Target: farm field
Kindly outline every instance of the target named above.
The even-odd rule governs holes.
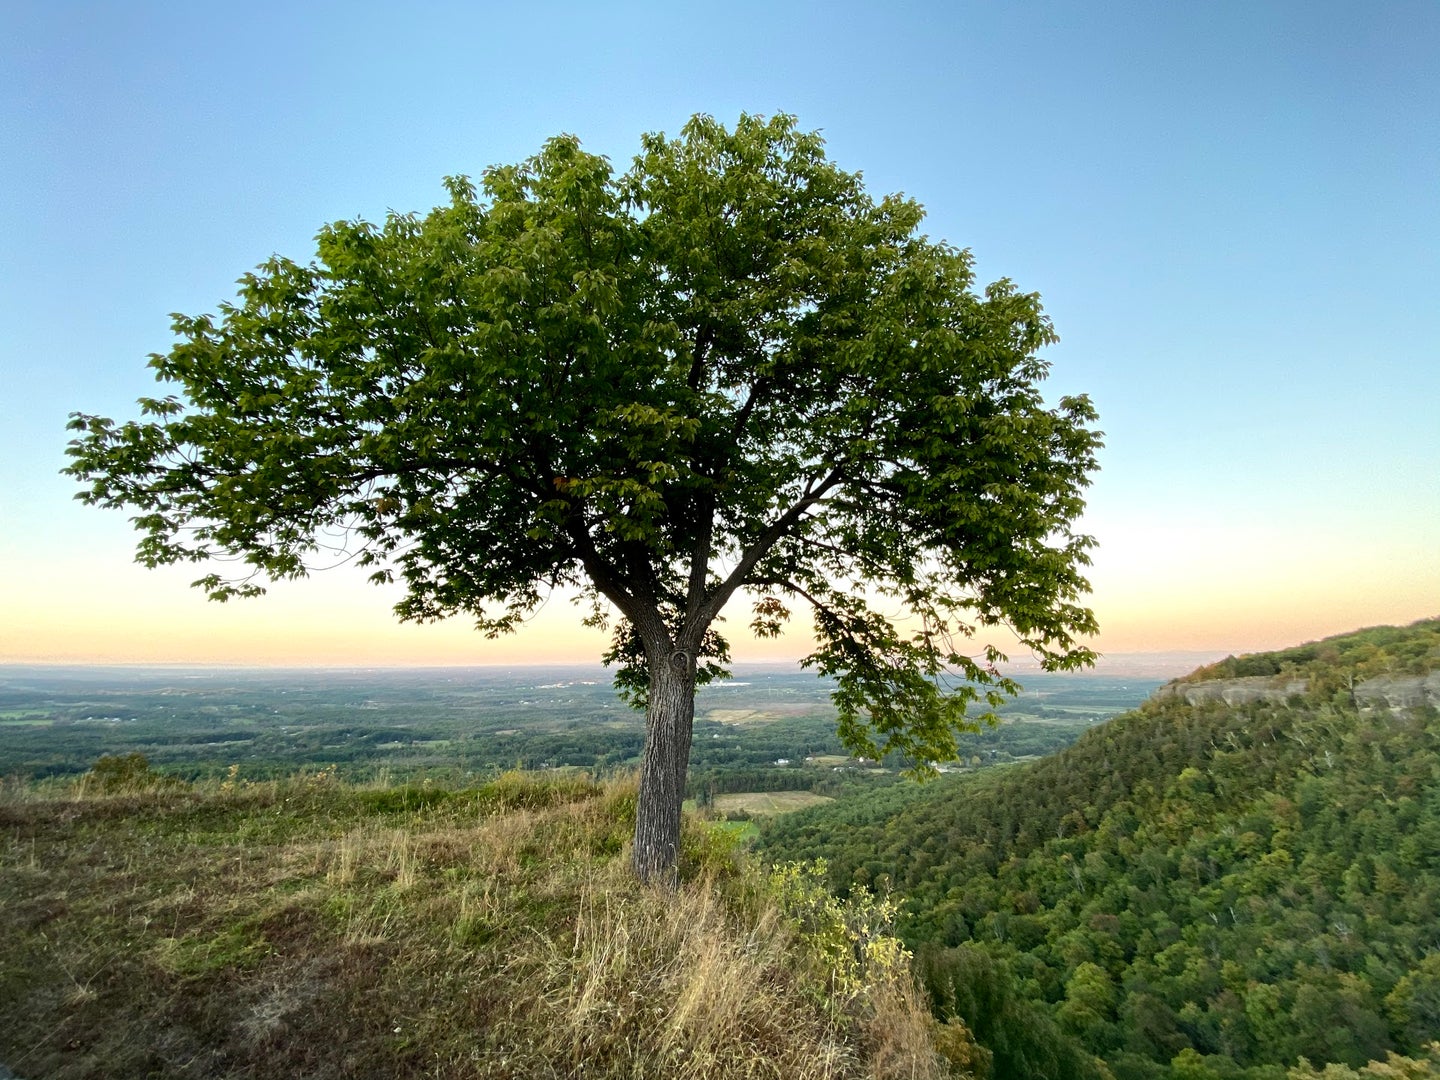
[[[746,792],[718,795],[714,799],[714,809],[722,815],[737,812],[743,812],[753,815],[769,815],[785,813],[827,803],[834,802],[833,798],[804,791],[771,791],[767,792]]]

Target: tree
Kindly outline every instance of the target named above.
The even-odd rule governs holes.
[[[401,619],[430,620],[465,613],[490,636],[514,629],[552,589],[578,589],[595,624],[613,623],[618,687],[647,712],[634,859],[642,878],[666,875],[674,863],[697,684],[722,674],[728,647],[715,625],[737,592],[748,598],[755,634],[777,635],[797,602],[813,609],[817,647],[806,663],[834,681],[842,740],[865,757],[899,750],[919,764],[951,758],[970,703],[1016,689],[993,665],[1003,655],[993,643],[967,645],[980,627],[1006,627],[1049,668],[1071,668],[1094,659],[1078,640],[1096,627],[1081,599],[1090,538],[1074,531],[1099,438],[1088,399],[1068,396],[1049,409],[1037,389],[1048,368],[1036,352],[1055,339],[1037,298],[1002,280],[976,294],[969,254],[920,235],[921,207],[897,195],[873,201],[859,179],[827,160],[821,139],[784,117],[742,116],[733,130],[697,115],[676,140],[652,133],[626,173],[562,135],[523,163],[486,170],[481,193],[463,176],[447,180],[449,203],[426,214],[326,225],[311,263],[275,257],[240,279],[239,298],[212,315],[173,318],[178,343],[149,363],[180,395],[141,399],[142,419],[124,423],[75,413],[68,472],[88,483],[78,497],[94,505],[134,508],[144,565],[238,557],[248,577],[208,573],[195,583],[216,600],[262,592],[261,581],[296,577],[339,536],[377,582],[404,580]]]

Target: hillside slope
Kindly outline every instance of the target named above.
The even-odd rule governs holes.
[[[957,1024],[941,1029],[925,1010],[905,963],[872,922],[856,960],[835,964],[831,944],[851,941],[834,917],[848,913],[793,875],[781,889],[744,866],[721,836],[694,822],[685,835],[685,879],[676,890],[642,888],[628,871],[625,840],[633,826],[634,787],[575,778],[544,781],[514,774],[477,789],[347,787],[326,771],[290,782],[247,785],[237,777],[206,792],[156,776],[138,759],[104,759],[80,787],[6,787],[0,800],[0,1062],[28,1080],[92,1077],[734,1077],[921,1078],[948,1075],[932,1041],[938,1037],[962,1066],[970,1047]]]
[[[1092,731],[1070,749],[1033,765],[882,795],[875,801],[810,811],[776,823],[763,840],[771,857],[827,857],[836,887],[881,881],[907,899],[903,936],[920,949],[936,1004],[963,1017],[996,1055],[996,1076],[1063,1075],[1033,1044],[1048,1042],[1103,1061],[1118,1080],[1167,1077],[1279,1077],[1300,1058],[1357,1067],[1392,1052],[1416,1054],[1440,1034],[1440,724],[1429,700],[1375,692],[1375,679],[1398,695],[1440,669],[1440,619],[1411,626],[1364,631],[1284,652],[1229,660],[1169,686],[1141,708]],[[1267,693],[1214,693],[1215,679],[1244,680]]]

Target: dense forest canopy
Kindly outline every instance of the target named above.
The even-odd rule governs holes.
[[[1420,674],[1435,670],[1437,652],[1440,648],[1440,620],[1424,620],[1405,627],[1384,626],[1371,628],[1277,651],[1229,657],[1198,669],[1183,678],[1181,682],[1197,682],[1215,679],[1263,676],[1367,679],[1384,675]]]
[[[1440,670],[1440,619],[1406,627],[1373,629],[1275,653],[1229,659],[1189,677],[1301,676],[1308,689],[1287,699],[1234,706],[1164,694],[1088,733],[1071,748],[1037,763],[914,789],[892,789],[778,820],[763,839],[772,858],[824,857],[841,891],[858,884],[891,889],[905,898],[904,935],[916,950],[937,1008],[962,1017],[994,1055],[994,1077],[1104,1076],[1125,1080],[1283,1078],[1300,1058],[1354,1069],[1392,1053],[1419,1055],[1440,1033],[1440,726],[1434,706],[1358,708],[1349,689],[1375,676]]]

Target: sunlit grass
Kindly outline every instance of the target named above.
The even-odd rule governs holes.
[[[0,1060],[17,1074],[53,1077],[181,1076],[590,1077],[925,1077],[946,1075],[930,1041],[933,1027],[906,973],[888,972],[862,995],[841,1002],[827,997],[827,977],[756,871],[748,869],[725,834],[698,820],[687,824],[680,886],[672,892],[640,886],[626,868],[635,796],[632,783],[508,774],[477,788],[346,786],[329,771],[249,785],[237,773],[197,789],[113,765],[112,774],[65,785],[9,785],[0,791],[0,895],[8,927],[0,939]]]

